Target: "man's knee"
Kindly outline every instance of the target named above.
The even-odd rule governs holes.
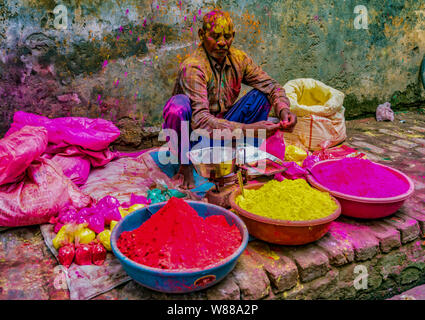
[[[183,106],[189,105],[190,107],[190,100],[186,95],[182,94],[179,94],[172,97],[171,100],[174,104],[181,105],[185,105]]]
[[[267,99],[267,95],[257,89],[252,89],[247,95],[257,98],[263,98]]]
[[[164,107],[163,114],[164,121],[163,128],[171,128],[178,131],[181,127],[181,121],[186,121],[190,122],[191,118],[191,110],[190,101],[188,97],[182,94],[180,95],[176,95],[169,99]]]
[[[181,94],[172,97],[167,103],[164,109],[164,112],[167,112],[174,115],[183,115],[183,116],[190,113],[191,111],[190,99],[185,95]]]

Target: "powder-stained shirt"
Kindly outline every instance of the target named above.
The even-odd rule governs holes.
[[[201,44],[180,66],[178,75],[172,95],[184,94],[190,99],[192,110],[192,129],[204,129],[211,133],[213,129],[229,129],[231,130],[242,127],[237,123],[222,119],[223,115],[229,110],[238,98],[241,88],[242,83],[252,87],[264,93],[274,109],[276,115],[280,115],[280,111],[284,108],[289,109],[290,103],[282,86],[258,66],[253,61],[246,53],[233,47],[231,47],[224,63],[223,68],[213,59],[209,56],[204,48]]]

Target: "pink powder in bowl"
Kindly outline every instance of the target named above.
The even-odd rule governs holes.
[[[351,158],[344,158],[340,160],[319,163],[312,168],[312,172],[315,179],[322,185],[330,190],[358,197],[377,198],[385,198],[394,197],[406,193],[409,189],[409,183],[403,177],[384,167],[365,159]]]

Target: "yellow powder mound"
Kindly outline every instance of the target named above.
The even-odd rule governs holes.
[[[319,219],[330,215],[337,209],[337,205],[327,192],[323,192],[313,188],[303,179],[292,180],[286,179],[281,182],[274,180],[269,181],[259,189],[255,190],[245,189],[245,198],[240,195],[236,198],[236,204],[248,212],[261,216],[269,218],[282,220],[301,221]]]

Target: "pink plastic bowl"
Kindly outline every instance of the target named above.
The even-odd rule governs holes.
[[[374,164],[379,165],[388,169],[394,174],[404,179],[409,186],[408,190],[404,193],[397,196],[385,198],[371,198],[354,196],[339,192],[330,190],[321,184],[310,174],[307,177],[309,183],[314,187],[322,191],[328,192],[339,200],[341,207],[341,214],[347,216],[365,219],[374,219],[388,216],[396,212],[403,204],[405,200],[413,194],[414,190],[414,184],[412,180],[402,172],[387,166],[373,162]],[[338,159],[332,159],[321,161],[313,165],[311,169],[314,175],[314,167],[322,165],[327,162],[338,161]]]

